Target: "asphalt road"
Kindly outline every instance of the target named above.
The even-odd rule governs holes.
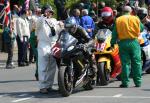
[[[103,86],[95,87],[93,90],[89,91],[84,91],[82,88],[76,89],[70,97],[63,97],[58,93],[60,92],[54,92],[47,95],[43,95],[38,92],[39,91],[38,87],[38,83],[39,82],[35,81],[34,75],[35,69],[35,64],[31,64],[30,66],[23,67],[16,67],[15,69],[4,69],[6,60],[6,54],[4,53],[0,53],[0,103],[150,103],[150,75],[146,74],[143,75],[143,82],[142,87],[139,88],[135,88],[132,80],[129,88],[119,88],[120,83],[119,81],[115,81],[111,83],[107,86]],[[54,86],[53,88],[57,89],[57,74],[56,76]],[[15,58],[14,62],[16,66],[17,66],[16,57]]]

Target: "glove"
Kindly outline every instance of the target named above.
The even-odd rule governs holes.
[[[78,47],[84,49],[85,45],[84,47],[84,44],[79,44]]]
[[[112,45],[111,46],[107,48],[107,51],[113,50],[114,48],[114,44]]]

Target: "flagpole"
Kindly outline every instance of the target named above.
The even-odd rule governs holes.
[[[98,0],[96,0],[97,8],[97,17],[98,15]]]

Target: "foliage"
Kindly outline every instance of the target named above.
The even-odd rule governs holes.
[[[105,2],[107,6],[114,8],[116,8],[117,4],[120,2],[125,1],[123,0],[90,0],[96,2],[101,2],[101,1]]]
[[[54,4],[54,0],[40,0],[41,7],[42,6],[48,4],[52,6],[53,10],[55,11],[55,15],[53,16],[56,16],[56,8]],[[67,8],[71,8],[74,4],[80,1],[81,0],[66,0],[67,2],[66,1],[66,6]]]
[[[1,36],[3,31],[4,30],[0,29],[0,38],[1,40]]]
[[[0,28],[0,35],[3,31],[2,28],[1,30]]]
[[[107,6],[109,6],[113,8],[115,8],[118,2],[125,1],[123,0],[91,0],[91,2],[97,2],[104,1],[105,2]],[[47,4],[51,5],[53,9],[55,12],[55,17],[56,15],[56,8],[54,4],[54,0],[39,0],[41,5],[42,6]],[[67,1],[65,6],[68,8],[72,8],[74,4],[78,4],[77,3],[81,1],[79,0],[65,0]],[[25,1],[23,0],[18,0],[21,1]]]

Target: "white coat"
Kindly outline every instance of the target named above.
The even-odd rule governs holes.
[[[53,19],[52,18],[48,19],[42,16],[38,19],[36,24],[35,35],[37,35],[38,43],[38,66],[39,82],[39,87],[40,89],[45,88],[47,88],[52,87],[54,80],[55,72],[57,67],[56,62],[56,61],[51,54],[51,50],[52,46],[56,41],[57,40],[57,36],[58,34],[54,35],[56,36],[52,36],[50,27],[49,26],[46,22],[46,21],[51,25],[53,25],[56,31],[57,34],[58,32],[60,30],[57,30],[57,20]]]

